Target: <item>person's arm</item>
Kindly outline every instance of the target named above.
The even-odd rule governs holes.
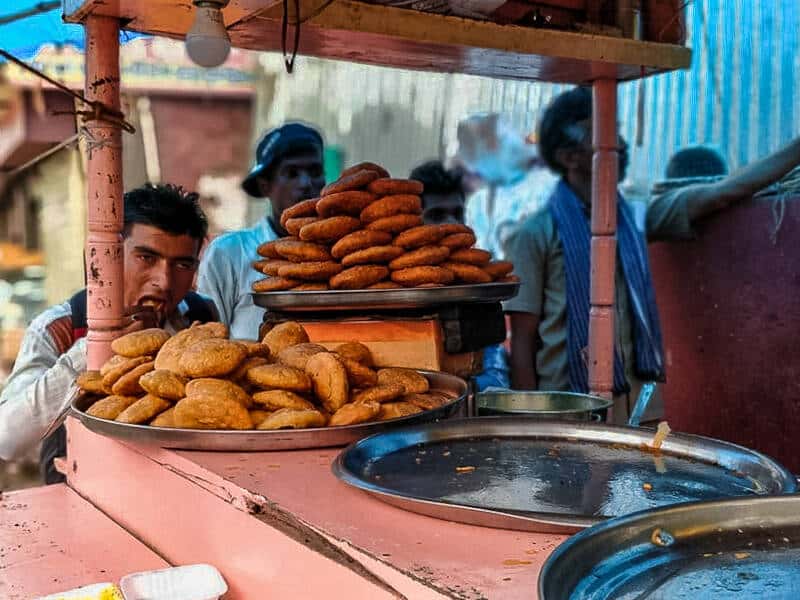
[[[69,390],[73,385],[78,374],[86,369],[86,338],[79,340],[63,354],[59,353],[56,343],[47,329],[48,321],[37,319],[26,331],[14,368],[0,396],[0,459],[11,460],[18,457],[36,444],[54,421],[61,415],[67,403]]]
[[[701,184],[686,188],[687,194],[687,209],[690,220],[694,220],[724,208],[734,202],[745,199],[782,178],[800,164],[800,137],[779,151],[756,162],[742,168],[721,180],[711,184]]]
[[[203,255],[199,269],[197,283],[198,292],[210,299],[216,308],[221,322],[229,327],[232,322],[238,288],[235,280],[234,271],[231,259],[218,244],[212,242],[206,249]]]
[[[512,389],[521,390],[535,390],[538,386],[538,379],[536,371],[536,356],[539,345],[538,341],[539,337],[538,330],[540,319],[538,315],[520,312],[510,312],[511,324],[511,354],[510,358],[511,372],[511,383]]]

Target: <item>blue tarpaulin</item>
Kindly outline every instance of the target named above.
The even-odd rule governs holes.
[[[45,44],[64,45],[70,45],[80,49],[84,48],[84,35],[83,26],[63,23],[61,8],[55,8],[46,12],[23,18],[4,25],[0,25],[0,47],[23,60],[29,60],[34,57],[40,48]],[[6,17],[34,8],[38,5],[42,4],[42,0],[12,0],[1,3],[0,12],[0,22]],[[142,36],[136,33],[120,32],[120,41],[124,42]]]

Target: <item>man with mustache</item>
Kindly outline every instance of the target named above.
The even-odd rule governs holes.
[[[280,224],[280,213],[298,202],[319,196],[325,181],[323,163],[323,139],[316,130],[300,123],[288,123],[265,134],[256,150],[255,164],[241,185],[250,196],[269,199],[266,214],[254,227],[222,235],[212,241],[204,253],[198,276],[198,290],[214,301],[219,310],[221,321],[229,327],[233,339],[257,339],[265,310],[253,304],[251,285],[263,276],[252,268],[252,262],[258,258],[256,250],[260,244],[288,235]]]
[[[506,303],[505,310],[511,314],[512,346],[511,356],[512,386],[516,389],[532,389],[588,392],[587,358],[590,275],[590,221],[592,165],[592,97],[589,88],[575,88],[557,96],[547,108],[539,125],[538,142],[543,160],[561,178],[546,206],[523,223],[507,242],[507,258],[513,261],[522,284],[518,295]],[[619,196],[617,224],[617,262],[615,280],[614,418],[617,423],[625,423],[643,381],[664,381],[665,365],[659,320],[647,254],[647,241],[693,237],[693,222],[751,196],[756,192],[781,178],[800,163],[800,139],[796,139],[785,148],[714,183],[691,185],[654,196],[639,216],[631,204]],[[628,159],[626,142],[619,138],[619,181],[624,180]],[[662,416],[660,402],[653,400],[641,421],[652,421]]]
[[[151,327],[162,327],[171,333],[187,327],[194,321],[205,322],[218,319],[213,302],[191,291],[198,263],[198,255],[207,234],[207,220],[198,203],[198,195],[170,185],[148,185],[127,192],[124,197],[124,300],[129,322],[119,335]],[[0,397],[0,458],[6,460],[15,458],[36,444],[63,411],[68,393],[78,374],[86,370],[86,289],[61,304],[51,307],[35,318],[25,333],[14,368]],[[53,469],[53,458],[64,455],[66,447],[63,425],[43,442],[41,464],[46,483],[63,482],[63,477]]]

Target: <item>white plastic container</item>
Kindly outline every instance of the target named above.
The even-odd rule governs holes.
[[[110,600],[114,598],[121,598],[117,587],[113,584],[109,582],[107,583],[99,583],[81,587],[68,591],[37,598],[36,600],[99,600],[106,597]]]
[[[125,600],[217,600],[228,591],[228,587],[224,579],[217,569],[210,565],[204,564],[197,564],[130,574],[121,579],[120,584]]]

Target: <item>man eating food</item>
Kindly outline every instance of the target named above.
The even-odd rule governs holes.
[[[198,203],[198,195],[171,185],[146,185],[126,193],[124,199],[124,299],[129,323],[120,331],[120,335],[152,327],[161,327],[171,333],[189,326],[194,321],[206,322],[217,319],[217,312],[212,302],[191,290],[198,263],[198,255],[207,233],[207,220]],[[35,318],[26,331],[14,368],[0,397],[0,459],[14,459],[36,444],[64,410],[69,392],[78,374],[86,370],[86,292],[85,288],[65,302],[49,308]],[[63,482],[63,477],[53,469],[53,458],[65,455],[66,445],[63,425],[43,442],[41,464],[45,483]]]

